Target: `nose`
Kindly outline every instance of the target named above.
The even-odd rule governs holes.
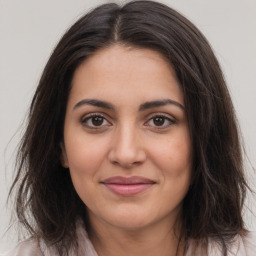
[[[141,164],[146,160],[146,152],[143,146],[143,143],[138,131],[132,126],[125,125],[116,130],[113,139],[111,143],[111,147],[108,156],[109,160],[112,164],[121,166],[123,168],[128,169]]]

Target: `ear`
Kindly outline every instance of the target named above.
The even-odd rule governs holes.
[[[69,168],[69,164],[66,151],[65,146],[63,142],[60,143],[61,153],[60,160],[63,167],[65,168]]]

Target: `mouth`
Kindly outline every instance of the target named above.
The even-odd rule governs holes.
[[[99,182],[102,184],[109,190],[114,193],[121,196],[131,196],[139,194],[147,190],[153,186],[156,182],[147,178],[138,176],[126,177],[118,176],[114,176],[116,177],[111,177],[106,179],[102,182]]]

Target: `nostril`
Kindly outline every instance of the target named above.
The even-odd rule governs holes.
[[[141,164],[145,161],[146,157],[146,153],[142,143],[139,143],[137,139],[136,141],[133,135],[128,136],[127,133],[122,133],[126,135],[127,136],[119,136],[118,139],[114,140],[112,146],[111,144],[110,149],[108,153],[108,160],[114,165],[118,165],[124,168],[130,168]]]
[[[128,169],[141,164],[143,162],[141,161],[128,162],[120,161],[111,161],[113,165],[118,166],[120,166],[124,168]]]

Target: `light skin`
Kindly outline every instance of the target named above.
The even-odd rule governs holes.
[[[90,238],[99,256],[121,256],[152,255],[170,256],[175,255],[178,242],[179,224],[182,201],[188,190],[190,182],[192,159],[191,141],[185,112],[183,94],[178,82],[174,71],[168,62],[157,52],[147,49],[137,49],[117,44],[101,50],[83,62],[76,70],[73,77],[72,86],[67,105],[64,129],[64,142],[62,146],[62,162],[64,167],[69,168],[74,186],[78,194],[87,207],[88,214],[91,226]],[[150,184],[135,194],[125,187],[120,193],[113,192],[105,183],[106,179],[117,177],[137,177],[150,180]],[[178,255],[182,255],[182,245]]]

